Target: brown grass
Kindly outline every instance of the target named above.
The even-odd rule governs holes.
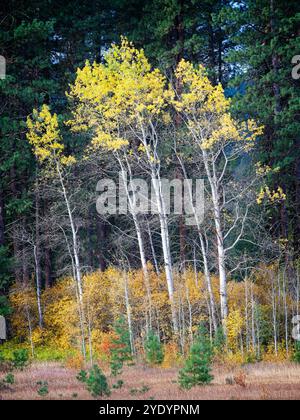
[[[176,369],[170,369],[166,370],[141,366],[126,367],[122,378],[126,384],[121,390],[113,390],[111,399],[114,400],[203,400],[300,400],[300,366],[289,363],[277,364],[260,363],[242,368],[226,368],[221,366],[214,369],[215,378],[211,386],[196,387],[189,391],[182,391],[176,382],[178,373]],[[67,399],[91,399],[91,397],[80,382],[76,380],[77,370],[68,369],[58,363],[41,363],[33,365],[24,371],[15,373],[16,383],[10,390],[0,390],[0,399],[9,400]],[[37,392],[39,387],[36,383],[40,381],[47,381],[49,385],[49,394],[45,397],[40,397]],[[134,393],[129,391],[140,389],[145,385],[151,389],[145,393]],[[110,384],[114,383],[110,379]]]

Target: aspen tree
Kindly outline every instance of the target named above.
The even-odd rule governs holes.
[[[163,194],[161,175],[161,159],[159,151],[159,146],[163,140],[161,136],[161,126],[163,121],[168,121],[169,116],[166,110],[168,90],[166,88],[166,79],[157,68],[152,70],[143,50],[138,50],[123,37],[120,46],[113,45],[106,55],[104,64],[90,64],[88,61],[82,70],[78,70],[76,80],[71,89],[69,96],[76,104],[72,119],[69,123],[74,131],[85,131],[90,130],[94,133],[91,148],[105,148],[115,154],[120,164],[119,155],[126,150],[135,157],[151,177],[154,189],[155,204],[159,219],[166,277],[172,313],[172,320],[174,332],[178,332],[177,318],[174,297],[174,283],[167,214]]]
[[[77,287],[77,291],[79,303],[79,309],[82,340],[82,352],[85,360],[86,356],[83,299],[82,278],[79,255],[79,248],[77,231],[71,206],[70,200],[65,181],[64,174],[65,168],[75,163],[75,158],[71,156],[64,156],[64,147],[60,133],[58,122],[58,118],[56,114],[52,115],[48,106],[43,104],[41,111],[33,110],[33,114],[32,118],[28,117],[27,122],[28,131],[27,134],[27,139],[32,147],[37,160],[45,166],[45,175],[54,174],[58,177],[62,193],[65,203],[68,215],[70,227],[72,235],[72,255],[74,262],[74,273]]]
[[[228,312],[227,282],[228,278],[226,267],[226,253],[235,247],[243,235],[247,213],[242,218],[238,216],[228,231],[225,231],[223,219],[224,197],[222,192],[225,178],[230,161],[234,160],[244,152],[251,149],[257,137],[263,133],[263,127],[258,127],[253,120],[241,123],[234,120],[230,113],[230,100],[226,99],[223,89],[220,84],[214,87],[207,77],[203,66],[196,67],[182,59],[176,70],[176,77],[181,80],[181,91],[177,92],[173,89],[173,104],[177,112],[181,113],[189,135],[187,139],[194,146],[202,160],[210,189],[215,227],[218,256],[218,264],[220,284],[221,313],[222,323],[225,331]],[[242,219],[240,231],[231,245],[226,247],[225,242],[227,237],[236,227],[238,219]],[[225,148],[231,144],[231,150],[229,154]]]

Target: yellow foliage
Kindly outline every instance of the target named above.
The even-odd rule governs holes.
[[[75,369],[78,371],[84,368],[85,367],[83,358],[81,354],[79,352],[78,354],[70,356],[65,360],[65,366],[70,369]]]
[[[175,342],[171,342],[163,346],[164,355],[164,359],[162,364],[161,367],[165,369],[182,367],[183,361],[183,357],[180,353],[178,347],[178,346]]]
[[[277,355],[275,349],[275,344],[273,343],[268,345],[265,352],[263,354],[263,358],[262,356],[263,361],[268,362],[283,362],[291,358],[291,352],[287,355],[286,345],[284,341],[278,344]]]
[[[282,188],[283,187],[278,187],[277,190],[273,190],[272,192],[268,186],[265,186],[261,188],[260,193],[259,193],[257,198],[257,202],[259,205],[262,204],[265,199],[269,201],[272,205],[273,204],[277,202],[286,201],[287,197]]]
[[[122,315],[126,317],[130,312],[136,348],[142,355],[150,309],[145,278],[143,270],[133,270],[126,272],[110,267],[104,272],[87,273],[83,278],[84,328],[88,353],[90,342],[94,358],[108,364],[113,336],[111,325]],[[35,287],[14,285],[10,291],[10,303],[13,309],[11,320],[13,335],[28,346],[30,340],[36,349],[57,349],[62,354],[74,356],[66,363],[75,368],[80,368],[81,335],[76,288],[76,284],[72,278],[63,278],[52,288],[44,291],[41,296],[44,319],[44,329],[38,327],[38,314]],[[229,282],[228,291],[229,315],[226,322],[228,340],[226,345],[228,352],[221,348],[215,360],[234,365],[256,360],[256,341],[254,350],[251,336],[252,316],[258,316],[262,323],[260,341],[265,340],[265,323],[269,322],[272,329],[272,310],[273,298],[279,304],[279,288],[283,286],[283,277],[279,275],[279,263],[267,266],[261,265],[252,274],[251,278],[241,282]],[[193,269],[187,267],[186,272],[174,273],[176,308],[181,317],[181,326],[186,338],[197,330],[200,322],[209,319],[207,287],[202,273],[195,273]],[[164,358],[163,367],[167,368],[180,366],[182,360],[172,334],[170,305],[164,272],[158,276],[149,263],[148,267],[151,304],[152,328],[159,332],[164,344]],[[265,353],[260,349],[264,361],[281,361],[287,359],[285,344],[280,343],[277,357],[273,344],[268,346]],[[219,310],[218,277],[212,276],[212,285],[217,310]],[[288,311],[295,307],[295,302],[288,296],[286,300]],[[246,308],[248,312],[248,321],[246,324]],[[125,297],[125,286],[129,295]],[[247,347],[245,340],[248,333]]]
[[[176,76],[181,81],[182,91],[174,100],[175,96],[170,95],[172,104],[174,105],[178,112],[181,112],[189,128],[193,140],[204,150],[209,150],[221,143],[236,142],[244,142],[245,150],[252,146],[257,137],[263,133],[264,128],[256,124],[254,120],[249,120],[240,124],[231,117],[230,112],[230,100],[225,97],[224,90],[220,84],[214,87],[207,77],[205,70],[203,66],[195,67],[190,63],[182,60],[177,67]]]
[[[237,310],[232,310],[229,314],[226,321],[226,326],[228,343],[228,347],[232,350],[237,351],[237,350],[239,346],[239,338],[243,328],[245,320],[241,313],[240,309],[235,309]]]
[[[165,95],[165,88],[166,82],[165,78],[158,69],[152,70],[143,50],[138,50],[126,38],[122,38],[120,46],[113,44],[110,50],[106,54],[104,63],[99,64],[86,62],[85,68],[77,70],[77,76],[68,96],[72,100],[79,102],[73,114],[73,119],[68,122],[74,131],[85,131],[89,129],[94,130],[94,137],[92,143],[92,149],[104,148],[115,152],[128,145],[132,136],[132,130],[144,130],[143,125],[160,116],[167,119],[164,110],[167,105]]]
[[[42,163],[46,161],[49,163],[59,163],[63,166],[69,166],[76,162],[74,157],[67,157],[63,155],[64,148],[61,137],[58,125],[58,119],[56,114],[52,115],[48,106],[43,104],[41,111],[39,113],[35,108],[33,111],[33,115],[32,120],[29,116],[27,119],[27,125],[28,131],[26,135],[27,139],[32,147],[37,158]]]
[[[37,327],[38,323],[38,311],[35,292],[34,288],[30,285],[24,286],[20,286],[16,284],[12,286],[10,293],[10,304],[13,310],[13,316],[11,320],[12,327],[14,332],[14,335],[18,337],[19,340],[24,340],[29,341],[31,337],[30,338],[30,333]]]

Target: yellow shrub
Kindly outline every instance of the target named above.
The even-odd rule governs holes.
[[[84,361],[82,355],[78,353],[78,354],[68,357],[65,362],[65,366],[70,369],[74,369],[79,370],[84,368]]]
[[[245,356],[240,353],[242,352],[233,352],[229,351],[225,353],[224,354],[222,358],[222,362],[227,366],[231,368],[238,366],[239,366],[244,363],[245,363]]]
[[[183,356],[179,353],[177,344],[173,342],[167,343],[169,344],[164,345],[164,359],[162,364],[161,367],[165,369],[179,367],[182,365],[183,361]]]
[[[283,342],[278,345],[278,350],[276,355],[274,343],[270,344],[263,355],[262,360],[268,362],[283,362],[291,358],[291,353],[290,351],[288,355],[287,353],[286,346],[285,342]]]

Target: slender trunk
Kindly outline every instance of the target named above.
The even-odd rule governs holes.
[[[154,188],[160,223],[161,235],[163,251],[165,272],[166,276],[169,298],[171,306],[172,318],[173,329],[175,334],[179,333],[178,332],[178,326],[176,310],[174,294],[174,281],[172,269],[172,262],[170,249],[170,245],[168,225],[168,221],[166,213],[164,200],[163,197],[161,180],[159,174],[152,167],[152,180]]]
[[[272,309],[273,325],[273,329],[274,345],[276,357],[278,355],[278,351],[277,332],[277,317],[276,298],[276,293],[274,281],[273,276],[272,277]]]
[[[87,318],[88,334],[89,352],[90,364],[92,368],[93,365],[93,353],[92,336],[92,324],[91,317],[89,309],[90,305],[89,298],[88,301],[88,308],[86,312],[87,312]]]
[[[101,272],[105,271],[107,267],[107,264],[104,255],[104,243],[106,236],[106,227],[103,221],[98,217],[96,223],[97,244],[97,247],[98,251],[96,254],[99,266]]]
[[[21,253],[22,257],[22,265],[23,283],[24,285],[28,285],[30,282],[30,277],[28,267],[28,257],[25,246],[23,246],[22,249]],[[25,221],[22,222],[25,223]]]
[[[199,231],[199,237],[201,246],[201,250],[203,259],[204,269],[204,274],[206,282],[206,286],[208,291],[210,305],[211,315],[214,331],[216,333],[218,328],[216,316],[215,302],[212,287],[211,278],[208,266],[208,262],[203,236]]]
[[[193,251],[194,268],[195,280],[195,284],[197,288],[199,283],[199,282],[197,266],[196,253],[196,247],[194,244]]]
[[[29,333],[29,338],[31,350],[31,353],[33,358],[35,357],[34,346],[32,334],[33,330],[32,328],[32,324],[31,320],[30,313],[28,306],[26,304],[26,308],[25,310],[27,318]]]
[[[51,249],[51,245],[49,240],[45,241],[44,245],[43,254],[44,268],[45,284],[45,288],[48,289],[52,286],[52,270]],[[47,219],[47,214],[48,204],[47,200],[43,200],[43,218],[47,220],[46,222],[45,229],[45,234],[46,238],[50,238],[51,233],[51,229],[49,225],[49,221]]]
[[[160,272],[159,268],[156,254],[152,237],[152,235],[149,223],[148,221],[148,235],[151,248],[152,255],[155,268],[156,272],[156,273],[159,277],[160,274]]]
[[[58,163],[57,166],[57,170],[62,190],[63,195],[67,209],[72,235],[72,247],[73,265],[77,288],[79,304],[79,310],[80,320],[82,335],[82,350],[84,359],[86,362],[86,348],[85,344],[84,323],[84,316],[83,293],[82,280],[80,264],[79,256],[78,251],[79,247],[78,246],[77,231],[75,225],[71,208],[64,181],[61,170]]]
[[[251,283],[251,306],[252,324],[252,345],[254,350],[256,350],[256,338],[255,321],[255,304],[253,288],[253,283]]]
[[[93,355],[92,338],[92,333],[90,321],[88,321],[88,333],[89,349],[90,365],[93,366]]]
[[[43,328],[43,316],[41,300],[41,290],[40,271],[39,266],[38,253],[36,243],[34,246],[34,256],[35,264],[36,284],[36,289],[37,301],[38,309],[39,323],[39,327],[42,328]]]
[[[35,213],[35,227],[36,235],[35,233],[34,256],[35,266],[36,284],[36,288],[37,300],[39,320],[39,327],[43,329],[43,316],[41,299],[42,285],[41,279],[40,260],[40,202],[39,187],[37,183],[36,192],[36,200],[35,206],[36,204]]]
[[[51,255],[49,247],[46,244],[44,254],[45,273],[45,288],[48,289],[52,286],[51,264]]]
[[[124,166],[120,158],[117,157],[121,170],[121,175],[124,187],[129,205],[129,210],[132,216],[137,236],[141,263],[143,272],[144,281],[146,289],[148,303],[149,323],[149,328],[152,329],[152,303],[150,281],[149,272],[148,270],[142,231],[138,217],[136,213],[134,204],[135,196],[132,198],[129,191],[127,181],[128,183],[127,177],[127,173],[124,168]],[[132,181],[132,176],[130,168],[127,161],[127,166],[129,170],[130,182]]]
[[[134,346],[133,329],[132,325],[131,308],[129,300],[128,286],[128,282],[127,273],[124,273],[124,288],[125,302],[126,306],[127,318],[129,332],[130,340],[131,350],[132,356],[134,353]]]
[[[286,351],[287,357],[289,354],[289,328],[288,313],[287,298],[286,279],[286,274],[287,273],[283,272],[283,295],[284,307],[285,325],[285,337]]]
[[[13,226],[13,233],[12,237],[13,243],[14,265],[14,271],[15,279],[16,283],[22,283],[22,272],[20,264],[21,255],[20,244],[18,237],[17,229],[15,223]],[[15,167],[13,166],[12,165],[10,172],[10,187],[11,193],[13,198],[17,198],[18,194],[17,192],[16,179]]]
[[[190,341],[192,344],[193,340],[193,323],[192,308],[190,299],[189,288],[187,282],[187,278],[185,282],[186,290],[186,297],[188,305],[189,323],[189,329]]]
[[[246,278],[245,283],[245,314],[246,332],[246,348],[248,353],[250,349],[249,342],[249,321],[248,306],[249,302],[248,291],[248,281]]]
[[[216,233],[217,241],[218,261],[220,288],[221,314],[221,318],[224,331],[226,336],[226,322],[228,315],[228,308],[227,285],[227,279],[225,257],[224,239],[223,234],[221,222],[221,210],[219,193],[215,174],[212,175],[211,171],[209,167],[209,161],[207,153],[205,150],[202,150],[203,155],[204,163],[210,186],[211,190],[213,206],[213,210]]]
[[[199,220],[198,215],[193,202],[193,195],[190,183],[187,183],[188,188],[189,192],[190,205],[193,211],[193,215],[195,219],[196,224],[201,247],[201,250],[204,267],[204,274],[207,288],[209,296],[210,307],[210,311],[215,334],[217,332],[218,326],[216,316],[215,301],[213,293],[211,278],[209,268],[207,254],[204,240],[203,235],[201,231],[200,221]],[[186,180],[188,179],[185,167],[182,159],[178,156],[182,169],[184,176]]]

